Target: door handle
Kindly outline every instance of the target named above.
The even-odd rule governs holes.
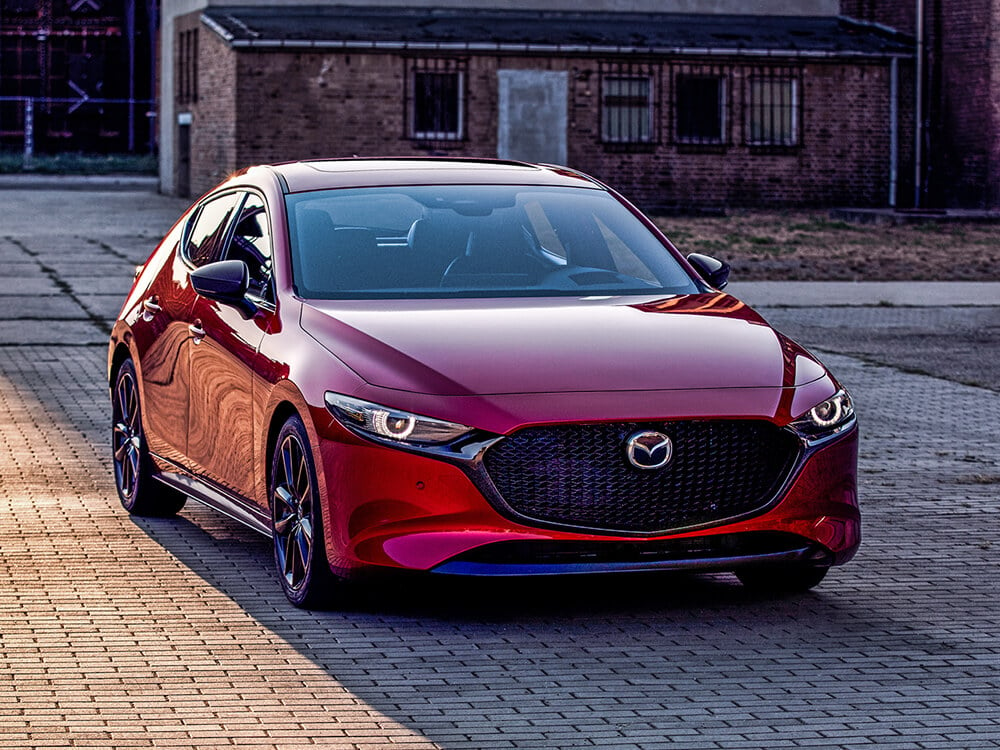
[[[150,321],[158,313],[162,311],[162,307],[158,303],[159,301],[157,296],[153,295],[145,300],[143,303],[143,317],[146,322]]]
[[[196,344],[200,344],[206,333],[201,324],[201,320],[198,320],[188,326],[189,331],[193,338],[193,342]]]

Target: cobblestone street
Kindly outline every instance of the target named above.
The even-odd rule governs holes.
[[[0,736],[2,748],[78,747],[567,748],[958,748],[1000,748],[1000,392],[992,371],[902,360],[878,343],[893,326],[922,341],[944,319],[997,359],[999,305],[964,308],[764,308],[765,315],[813,347],[855,396],[863,433],[860,473],[865,538],[858,556],[809,594],[781,599],[750,595],[730,576],[649,575],[593,579],[468,582],[405,578],[374,585],[344,612],[304,612],[288,605],[274,577],[269,541],[191,501],[176,519],[132,519],[120,508],[110,474],[105,335],[133,274],[184,204],[147,193],[0,192],[0,260],[5,268],[0,296]]]

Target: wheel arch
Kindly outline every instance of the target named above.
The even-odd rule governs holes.
[[[114,349],[109,365],[108,378],[109,387],[113,388],[119,370],[124,362],[128,359],[132,358],[132,353],[128,346],[123,342],[119,342]]]
[[[270,489],[272,477],[272,458],[276,445],[278,435],[287,420],[295,415],[305,423],[306,421],[293,403],[287,400],[282,400],[275,405],[270,417],[266,435],[264,459],[264,495],[268,508],[270,508]]]

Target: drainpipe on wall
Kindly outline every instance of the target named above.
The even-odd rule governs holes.
[[[916,0],[916,95],[915,156],[914,207],[920,208],[923,189],[922,171],[923,111],[924,106],[923,97],[924,39],[924,0]]]
[[[889,202],[890,208],[897,208],[898,159],[898,138],[899,134],[898,117],[899,79],[899,57],[893,56],[891,60],[890,75],[890,169]]]

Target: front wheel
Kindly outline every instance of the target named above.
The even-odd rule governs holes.
[[[337,581],[329,569],[325,552],[322,517],[316,474],[305,428],[299,416],[292,416],[284,424],[278,436],[272,457],[269,499],[271,507],[275,565],[286,597],[297,607],[312,608],[323,606],[329,602]]]
[[[800,565],[777,565],[745,568],[736,571],[736,576],[745,587],[756,592],[771,594],[788,594],[805,592],[817,586],[824,578],[828,571],[828,567]]]
[[[143,428],[137,376],[134,364],[130,358],[122,364],[116,376],[112,394],[112,455],[116,487],[122,506],[131,514],[141,516],[174,516],[185,504],[187,496],[154,480]]]

